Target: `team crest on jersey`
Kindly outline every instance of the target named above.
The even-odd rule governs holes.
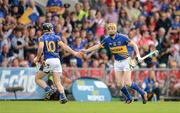
[[[121,41],[116,42],[119,44],[121,44]]]
[[[116,46],[116,42],[115,43],[114,41],[113,46]]]

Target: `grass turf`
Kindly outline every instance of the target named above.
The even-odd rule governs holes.
[[[131,104],[126,104],[122,102],[117,101],[107,102],[69,102],[66,104],[61,104],[57,101],[0,101],[0,113],[180,113],[180,102],[150,102],[144,105],[140,102],[134,102]]]

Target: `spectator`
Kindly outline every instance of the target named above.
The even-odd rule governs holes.
[[[148,21],[146,22],[148,27],[150,31],[150,32],[154,32],[155,30],[156,25],[156,21],[154,17],[152,16],[148,17],[146,20]]]
[[[115,3],[113,2],[110,4],[109,4],[107,13],[105,13],[105,21],[108,23],[118,23],[118,15],[116,11],[115,13]]]
[[[158,57],[158,54],[155,54],[150,57],[144,60],[147,65],[148,68],[158,67],[159,65],[157,57]],[[147,50],[145,53],[145,54],[149,54],[151,52],[156,50],[156,46],[152,44],[149,46],[148,52]]]
[[[25,8],[26,3],[25,5],[25,0],[20,0],[18,6],[18,12],[21,16],[24,12],[26,7]]]
[[[176,16],[171,26],[173,30],[174,29],[180,29],[180,16]]]
[[[94,8],[92,9],[100,10],[98,11],[102,12],[103,16],[107,11],[108,7],[107,6],[106,0],[99,0],[95,1],[95,2],[92,7]]]
[[[140,40],[141,36],[138,30],[135,26],[132,26],[128,34],[129,38],[135,42],[137,45]]]
[[[91,67],[94,68],[98,68],[99,64],[99,61],[95,59],[92,61]]]
[[[23,36],[22,38],[22,28],[18,27],[15,29],[15,34],[12,40],[12,46],[15,54],[17,54],[19,58],[24,59],[24,53],[25,41]]]
[[[28,62],[27,60],[20,60],[19,63],[19,67],[27,67],[25,68],[29,67]]]
[[[19,4],[19,0],[10,0],[9,3],[9,4],[14,5],[18,5]]]
[[[3,42],[3,37],[0,33],[0,48],[2,48]]]
[[[5,17],[8,13],[9,15],[10,9],[10,7],[9,0],[5,0],[1,2],[0,3],[0,10]]]
[[[126,20],[123,26],[122,25],[120,29],[120,26],[118,31],[123,34],[127,35],[131,27],[131,25],[130,21],[128,21]]]
[[[119,13],[118,25],[120,25],[120,27],[125,25],[125,23],[126,21],[130,21],[127,13],[125,9],[122,8]]]
[[[27,58],[28,62],[29,67],[35,67],[34,61],[35,55],[36,54],[31,53],[29,54],[28,55],[28,60]]]
[[[18,58],[14,58],[11,63],[10,67],[17,67],[15,68],[19,67],[19,59]]]
[[[32,8],[33,10],[34,15],[35,13],[34,17],[36,14],[36,18],[35,19],[38,19],[38,16],[44,15],[44,14],[41,8],[40,9],[40,5],[39,7],[36,2],[33,0],[29,0],[28,7]],[[36,21],[37,20],[35,20],[35,21]]]
[[[36,30],[42,30],[42,24],[47,20],[47,16],[46,18],[43,16],[39,16],[39,17],[35,25]]]
[[[122,10],[122,5],[121,1],[116,1],[116,7],[115,11],[118,12],[120,12],[121,8]]]
[[[12,50],[11,52],[9,46],[5,44],[5,45],[2,46],[2,49],[0,53],[0,64],[3,64],[3,62],[10,61],[11,57],[12,59],[13,57],[14,56]]]
[[[57,16],[53,16],[52,19],[52,24],[55,26],[60,23],[60,18]]]
[[[71,86],[72,81],[73,82],[71,78],[73,76],[70,75],[68,71],[69,71],[69,70],[66,64],[62,64],[63,74],[62,75],[64,76],[61,76],[62,83],[65,89],[68,90]]]
[[[146,17],[142,15],[140,16],[139,17],[135,23],[136,28],[140,28],[141,26],[146,25]]]
[[[89,42],[92,42],[94,44],[98,42],[98,39],[95,35],[94,36],[92,31],[88,31],[90,32],[87,32],[87,36],[86,37],[88,41]],[[91,43],[89,43],[87,43],[89,44]]]
[[[79,51],[84,48],[82,41],[83,40],[79,37],[77,37],[74,42],[72,46],[70,47],[76,51]],[[82,67],[82,59],[80,58],[76,58],[77,62],[77,66],[80,67]]]
[[[95,17],[96,11],[91,9],[90,11],[89,9],[89,14],[86,20],[88,23],[89,21],[89,27],[90,29],[94,34],[95,30],[95,26],[96,28],[95,21]]]
[[[160,100],[160,90],[157,80],[156,82],[155,73],[153,70],[149,72],[149,76],[146,78],[145,78],[143,83],[142,86],[144,89],[148,94],[151,98],[149,98],[150,101],[153,96],[155,100]]]
[[[52,21],[52,13],[48,12],[46,15],[46,22],[49,23]]]
[[[152,3],[155,1],[147,0],[144,4],[147,8],[147,10],[145,10],[149,13],[153,13],[152,12],[154,8],[154,4]]]
[[[65,26],[64,28],[62,24],[58,23],[57,25],[56,23],[55,30],[55,34],[61,37],[62,41],[67,44],[67,40],[65,36],[64,36],[66,32],[65,30],[66,30]],[[63,35],[63,33],[64,33],[64,34]]]
[[[180,64],[180,50],[178,49],[176,50],[175,46],[173,49],[172,47],[172,52],[170,54],[168,58],[168,63],[170,68],[179,68]],[[180,47],[180,40],[177,45],[179,45]]]
[[[160,19],[160,15],[159,12],[154,12],[154,17],[156,22]]]
[[[180,27],[180,16],[175,16],[175,17],[169,30],[168,33],[171,37],[176,44],[176,40],[177,41],[179,37]]]
[[[22,15],[19,13],[19,7],[16,5],[15,5],[11,7],[11,15],[16,18],[18,18]]]
[[[75,58],[71,58],[73,59],[70,59],[70,63],[71,73],[70,71],[71,75],[70,73],[71,77],[71,80],[74,80],[80,77],[80,72],[79,74],[77,60]]]
[[[162,12],[159,20],[157,21],[156,30],[158,30],[162,27],[165,29],[166,33],[167,33],[171,25],[171,20],[167,17],[167,13],[163,12]]]
[[[136,43],[140,40],[138,38],[137,35],[137,31],[135,27],[132,27],[129,32],[128,35],[128,37]],[[128,46],[128,50],[129,54],[133,59],[134,56],[134,48],[132,46]],[[137,40],[138,40],[138,41],[137,42]]]
[[[81,42],[83,47],[86,47],[88,43],[88,40],[86,39],[87,33],[85,30],[81,30],[80,32],[80,36],[82,41]]]
[[[85,60],[84,62],[83,60],[82,67],[79,71],[81,77],[89,77],[90,76],[89,73],[88,66],[89,68],[88,61]]]
[[[72,26],[74,30],[75,28],[76,27],[77,27],[78,20],[76,16],[76,13],[75,12],[71,12],[70,15],[70,23]]]
[[[12,33],[14,29],[15,28],[17,23],[15,18],[9,15],[7,15],[4,22],[2,23],[3,27],[2,28],[1,33],[6,39],[6,41],[9,37],[11,40],[12,36]]]
[[[142,31],[141,34],[142,36],[138,44],[139,44],[140,47],[148,47],[151,43],[150,36],[148,31]]]
[[[101,11],[98,10],[96,13],[95,23],[96,25],[96,36],[99,37],[103,36],[105,31],[105,21],[103,15],[102,15]]]
[[[98,78],[102,78],[100,77],[104,74],[101,73],[104,73],[100,70],[102,69],[98,69],[99,65],[99,61],[95,59],[92,61],[91,67],[93,68],[90,70],[90,76],[93,77]]]
[[[107,50],[105,49],[101,49],[99,52],[99,56],[98,60],[99,58],[99,63],[103,63],[102,66],[105,62],[106,65],[108,61]]]
[[[55,34],[61,37],[62,35],[62,25],[60,24],[55,24]]]
[[[67,39],[68,45],[72,45],[74,40],[81,35],[80,34],[80,33],[78,29],[74,29],[72,32],[72,33]]]
[[[76,3],[75,6],[75,12],[76,10],[75,14],[76,12],[76,17],[79,22],[83,21],[81,20],[87,18],[88,17],[88,13],[83,11],[82,6],[82,4],[80,3]]]
[[[132,0],[128,0],[127,7],[125,9],[127,13],[130,20],[130,21],[134,21],[138,19],[137,18],[140,16],[140,12],[139,9],[133,7],[134,3]]]
[[[157,48],[160,52],[159,56],[159,60],[158,58],[160,64],[167,64],[168,62],[168,58],[172,51],[172,49],[170,43],[166,37],[162,42],[163,43],[160,43],[157,47]]]
[[[36,54],[38,46],[37,45],[37,41],[38,43],[37,37],[35,35],[35,28],[30,28],[29,31],[29,35],[30,36],[26,37],[26,41],[25,50],[26,51],[25,55],[26,57],[28,53],[31,53]]]
[[[164,28],[160,28],[158,31],[158,33],[156,38],[159,44],[162,43],[162,42],[165,38],[165,34],[166,32]]]
[[[71,21],[69,16],[68,15],[65,19],[65,24],[67,28],[66,32],[69,33],[68,36],[72,31],[72,27],[74,26],[71,25]]]
[[[83,10],[88,18],[89,15],[91,14],[88,12],[93,10],[90,10],[90,5],[88,0],[84,0],[83,3]]]
[[[139,1],[135,1],[134,5],[134,9],[135,8],[141,11],[142,9],[141,2]]]
[[[154,45],[156,47],[158,45],[158,41],[156,39],[157,35],[156,37],[157,34],[155,32],[151,32],[150,37],[150,41],[151,39],[150,45]]]
[[[163,0],[161,4],[161,10],[163,11],[167,11],[169,7],[169,5],[168,0]]]

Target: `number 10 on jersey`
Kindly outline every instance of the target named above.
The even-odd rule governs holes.
[[[46,41],[46,45],[48,52],[55,52],[56,46],[54,42],[55,41],[48,41],[50,42]]]

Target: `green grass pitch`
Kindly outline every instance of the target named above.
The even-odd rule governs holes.
[[[150,102],[144,105],[140,102],[134,102],[131,104],[126,104],[122,102],[117,101],[107,102],[74,102],[72,101],[62,105],[57,101],[0,101],[0,113],[180,113],[180,102]]]

